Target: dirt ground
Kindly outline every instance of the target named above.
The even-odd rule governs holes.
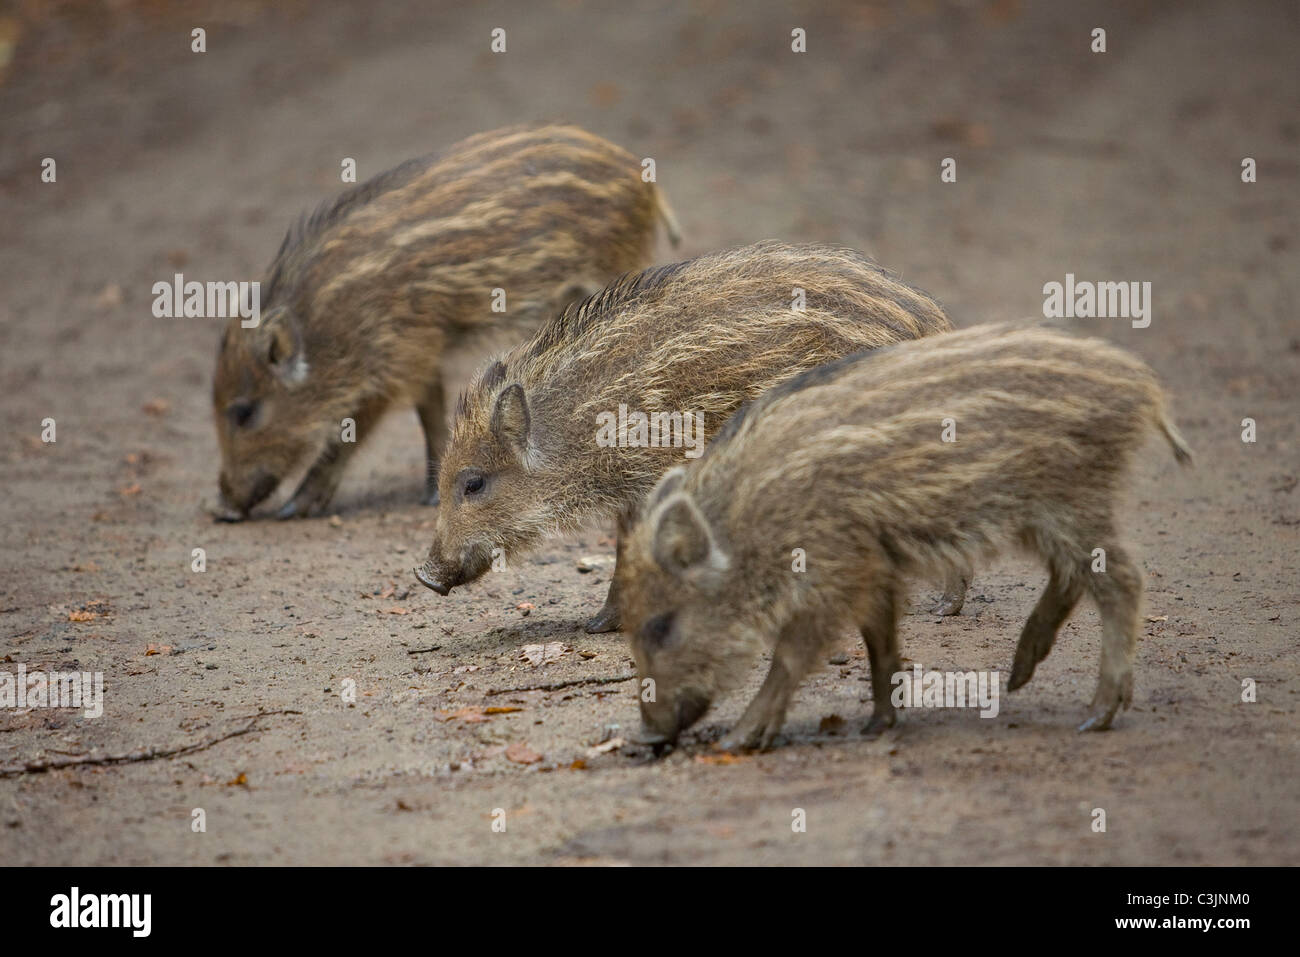
[[[0,6],[0,389],[3,393],[0,669],[103,671],[106,712],[0,709],[0,767],[184,748],[243,732],[178,756],[0,777],[0,861],[21,864],[633,863],[782,864],[1300,864],[1297,783],[1300,322],[1296,320],[1300,114],[1298,9],[1291,3],[955,3],[445,4],[145,4]],[[581,632],[607,587],[607,566],[580,573],[580,556],[613,556],[608,528],[553,545],[445,599],[417,586],[409,570],[430,542],[431,511],[419,505],[423,450],[414,412],[394,413],[347,473],[331,519],[213,524],[217,459],[209,393],[220,320],[153,318],[151,285],[179,271],[194,279],[258,279],[293,218],[337,191],[340,158],[357,157],[363,177],[481,130],[549,117],[575,121],[657,162],[659,180],[682,220],[685,256],[764,238],[839,241],[866,251],[942,301],[958,325],[1041,315],[1044,284],[1066,277],[1152,283],[1153,321],[1072,320],[1143,355],[1165,380],[1198,466],[1183,472],[1154,440],[1134,476],[1129,534],[1149,578],[1134,705],[1108,734],[1077,735],[1096,677],[1100,632],[1091,606],[1075,615],[1031,683],[986,720],[969,710],[915,710],[880,741],[857,735],[870,704],[864,651],[846,634],[843,655],[804,684],[775,750],[728,760],[711,747],[760,683],[762,667],[662,761],[635,745],[588,750],[634,731],[638,713],[624,637]],[[950,620],[924,613],[935,588],[921,581],[901,630],[905,656],[931,669],[1008,669],[1018,632],[1046,575],[1015,558],[979,571],[964,613]],[[523,647],[549,644],[559,660],[531,664]],[[489,53],[489,31],[507,28],[507,54]],[[207,53],[190,53],[192,27],[207,27]],[[940,183],[942,158],[957,159],[957,183]],[[1107,53],[1089,51],[1092,28],[1107,29]],[[807,53],[790,52],[792,28],[807,30]],[[1242,158],[1257,160],[1258,182],[1241,182]],[[45,156],[57,159],[57,182],[40,182]],[[41,442],[43,419],[57,421],[57,442]],[[191,571],[192,549],[206,549],[206,572]],[[1256,420],[1257,442],[1242,442],[1242,419]]]

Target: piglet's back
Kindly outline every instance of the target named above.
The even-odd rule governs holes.
[[[854,251],[829,245],[764,242],[630,275],[548,322],[533,340],[503,356],[502,369],[489,383],[520,382],[539,404],[580,425],[576,439],[585,442],[595,415],[624,403],[635,409],[692,411],[701,415],[710,434],[746,400],[814,365],[854,352],[952,329],[939,303]],[[481,380],[467,401],[485,403],[494,397]]]
[[[550,307],[553,287],[575,278],[602,280],[648,259],[659,200],[654,185],[641,183],[636,158],[613,144],[574,126],[521,126],[473,136],[444,152],[408,162],[328,203],[290,232],[269,276],[266,295],[289,283],[305,300],[297,304],[302,312],[356,324],[381,315],[389,322],[440,320],[450,326],[475,325],[499,318],[484,307],[488,291],[497,286],[511,293],[510,314]],[[574,277],[574,263],[588,262],[590,276]],[[385,310],[374,310],[375,299],[385,300]],[[439,308],[427,310],[425,299]]]
[[[1108,502],[1148,429],[1165,430],[1180,459],[1187,450],[1165,416],[1163,395],[1154,374],[1140,359],[1097,339],[1081,339],[1056,330],[1003,325],[976,327],[829,363],[777,387],[734,417],[706,453],[690,484],[706,497],[727,488],[725,510],[740,515],[768,514],[777,504],[788,517],[792,508],[826,520],[826,509],[841,509],[846,523],[858,518],[873,526],[931,524],[936,538],[960,517],[969,526],[973,509],[997,524],[1035,502],[1049,509],[1067,501]],[[925,528],[908,533],[913,540],[925,540]]]

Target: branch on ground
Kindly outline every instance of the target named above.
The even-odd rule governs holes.
[[[602,684],[619,683],[632,680],[637,676],[633,674],[620,676],[587,678],[564,681],[548,684],[512,688],[496,689],[489,689],[484,693],[488,696],[531,691],[553,691],[588,684]]]
[[[38,761],[28,762],[22,765],[0,766],[0,778],[16,777],[26,774],[34,774],[76,766],[106,766],[173,758],[206,750],[221,742],[264,729],[258,726],[258,719],[275,715],[301,715],[300,711],[285,709],[260,713],[250,717],[248,726],[220,736],[173,748],[162,749],[149,748],[123,754],[80,757],[66,760]]]

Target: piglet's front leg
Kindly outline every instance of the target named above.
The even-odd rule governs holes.
[[[385,406],[377,401],[366,404],[352,415],[352,428],[345,431],[345,425],[340,421],[338,434],[329,441],[309,470],[292,497],[276,512],[279,519],[315,517],[323,514],[330,504],[340,482],[344,470],[360,443],[378,420]]]
[[[770,670],[760,690],[747,708],[736,726],[720,745],[724,750],[768,750],[783,726],[786,713],[794,692],[803,677],[807,674],[821,649],[821,643],[814,638],[811,632],[800,628],[790,628],[785,631],[776,646]]]

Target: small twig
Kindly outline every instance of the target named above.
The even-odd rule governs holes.
[[[247,717],[234,720],[245,720],[254,721],[259,718],[268,716],[281,715],[301,715],[302,712],[290,709],[280,709],[273,711],[267,711],[259,712]]]
[[[438,651],[443,646],[435,645],[425,649],[408,650],[407,655],[414,655]]]
[[[125,754],[109,755],[98,757],[84,757],[68,760],[28,762],[22,765],[0,767],[0,778],[15,777],[25,774],[32,774],[76,766],[103,766],[142,762],[180,756],[206,750],[221,742],[263,729],[256,725],[260,718],[275,715],[300,715],[300,711],[284,709],[270,712],[261,712],[248,718],[249,724],[245,727],[217,737],[175,748],[163,749],[152,748]]]
[[[600,684],[619,683],[635,679],[636,675],[630,674],[621,676],[576,679],[549,684],[523,687],[499,689],[490,689],[485,692],[486,696],[532,691],[553,691],[575,686],[590,684]]]

